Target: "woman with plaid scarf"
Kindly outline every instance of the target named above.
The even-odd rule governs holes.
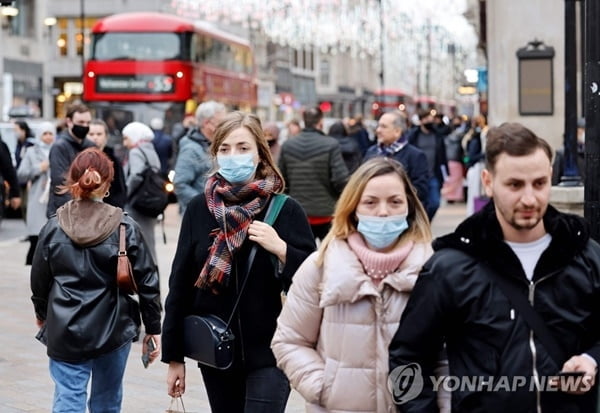
[[[204,192],[190,201],[183,217],[177,249],[172,268],[165,308],[162,361],[169,364],[167,381],[169,396],[178,397],[185,392],[185,372],[183,348],[183,319],[190,314],[214,314],[227,321],[230,315],[244,277],[247,260],[252,246],[258,244],[258,249],[248,275],[248,279],[231,327],[236,338],[234,363],[229,369],[223,370],[200,366],[212,411],[217,413],[284,412],[290,390],[287,378],[277,367],[270,345],[281,308],[281,285],[288,285],[297,268],[315,248],[314,239],[304,211],[294,199],[288,197],[272,227],[263,221],[273,194],[282,193],[284,189],[283,179],[273,160],[258,116],[233,111],[218,125],[210,151],[217,165],[213,174],[208,177]]]

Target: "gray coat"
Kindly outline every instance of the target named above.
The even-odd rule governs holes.
[[[146,168],[146,160],[143,155],[145,154],[150,166],[159,170],[161,165],[159,158],[151,142],[141,142],[138,147],[132,148],[129,152],[128,161],[124,169],[126,182],[128,199],[141,183],[143,178],[139,174]],[[152,251],[153,257],[156,261],[156,256],[154,230],[158,219],[140,214],[130,206],[128,201],[125,208],[126,211],[139,225],[145,240]]]
[[[17,171],[17,175],[20,183],[24,184],[31,182],[28,194],[26,219],[27,235],[37,235],[47,220],[46,212],[48,201],[50,172],[49,168],[45,173],[41,171],[40,164],[44,161],[48,161],[49,153],[37,143],[33,146],[28,148],[23,158]]]
[[[186,207],[190,200],[199,194],[203,193],[208,173],[213,165],[208,150],[210,143],[197,129],[180,140],[179,150],[175,166],[174,186],[179,205],[180,215],[184,214]]]

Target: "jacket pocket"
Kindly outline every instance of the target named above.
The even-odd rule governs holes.
[[[327,406],[327,403],[331,394],[331,390],[339,367],[339,362],[336,360],[330,358],[326,358],[323,376],[323,387],[321,392],[320,403],[321,406]]]

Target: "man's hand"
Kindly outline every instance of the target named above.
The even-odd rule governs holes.
[[[591,389],[594,386],[597,367],[591,358],[580,355],[571,357],[562,367],[562,371],[567,372],[584,372],[582,377],[560,377],[553,383],[557,384],[561,391],[571,394],[580,395],[585,393]]]

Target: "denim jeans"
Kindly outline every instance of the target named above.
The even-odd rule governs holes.
[[[290,391],[289,381],[282,371],[276,367],[269,367],[248,371],[235,367],[224,371],[205,367],[201,367],[201,371],[208,396],[212,413],[284,413]]]
[[[435,177],[431,177],[429,180],[429,194],[426,209],[427,214],[430,221],[432,220],[436,213],[440,205],[441,199],[441,186],[439,180]]]
[[[78,363],[71,363],[50,359],[49,366],[50,374],[55,384],[55,389],[52,413],[84,413],[86,408],[87,390],[90,375],[92,380],[90,396],[88,406],[90,413],[119,413],[121,409],[122,395],[122,382],[127,360],[131,347],[130,342],[116,350],[93,359]]]

